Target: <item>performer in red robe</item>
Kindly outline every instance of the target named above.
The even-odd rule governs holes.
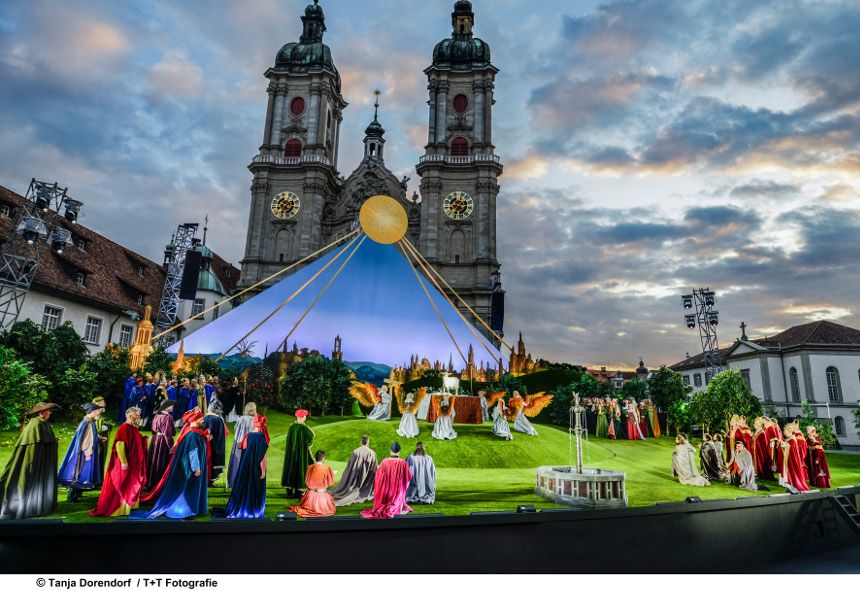
[[[814,426],[807,426],[808,458],[808,472],[810,484],[818,488],[830,488],[830,474],[821,438],[818,434]]]
[[[766,479],[773,480],[771,451],[765,429],[766,419],[762,417],[757,417],[754,422],[755,432],[753,439],[752,453],[755,463],[755,469],[757,477]]]
[[[769,447],[769,451],[771,459],[771,470],[775,478],[779,474],[782,467],[781,457],[780,453],[782,440],[782,432],[776,419],[769,419],[765,418],[765,432]]]
[[[140,495],[146,479],[146,443],[139,431],[141,420],[141,410],[136,407],[131,407],[126,410],[126,422],[119,426],[115,435],[113,446],[104,481],[96,509],[89,511],[90,516],[111,517],[129,515],[132,509],[137,508]]]
[[[374,482],[374,503],[372,508],[361,511],[361,516],[370,519],[381,519],[390,518],[405,513],[412,512],[412,508],[406,503],[405,498],[408,485],[413,476],[405,460],[399,457],[401,446],[395,441],[391,447],[391,456],[381,462],[377,470]]]
[[[783,455],[783,468],[782,473],[784,484],[800,491],[806,491],[810,490],[806,481],[807,477],[803,451],[800,441],[795,436],[795,429],[798,428],[796,423],[791,423],[786,426],[784,431],[785,439],[782,445]]]
[[[176,452],[179,448],[180,443],[185,439],[189,433],[195,433],[202,436],[205,442],[206,452],[206,465],[208,466],[211,462],[211,447],[208,433],[202,429],[202,425],[203,413],[196,409],[192,409],[183,414],[182,419],[184,425],[179,436],[176,441],[174,447],[174,453],[171,454],[170,462],[161,479],[153,489],[142,496],[141,501],[145,503],[151,502],[158,499],[168,481],[173,465],[177,459]]]

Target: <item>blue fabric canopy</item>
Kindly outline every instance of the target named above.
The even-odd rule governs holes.
[[[411,355],[445,363],[451,358],[456,368],[462,368],[464,363],[415,276],[411,263],[406,260],[397,246],[379,244],[367,238],[340,274],[290,338],[288,349],[296,342],[300,348],[316,349],[328,357],[338,334],[343,339],[343,360],[377,362],[392,366],[408,364]],[[184,350],[186,354],[222,354],[342,250],[349,249],[287,305],[251,335],[247,340],[257,341],[252,354],[259,356],[276,350],[295,323],[349,255],[356,243],[350,242],[335,249],[225,314],[209,324],[185,337]],[[476,363],[497,367],[501,353],[485,339],[474,334],[436,288],[422,275],[423,282],[464,354],[473,346]],[[179,345],[175,344],[168,350],[178,352]],[[493,352],[493,360],[484,345]]]

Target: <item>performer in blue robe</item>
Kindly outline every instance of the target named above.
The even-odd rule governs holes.
[[[136,407],[141,409],[141,414],[143,414],[143,409],[146,405],[148,400],[148,390],[144,378],[137,378],[136,384],[132,389],[130,393],[130,402],[129,407]]]
[[[187,378],[182,380],[182,385],[177,392],[176,405],[174,409],[174,418],[180,420],[186,412],[196,407],[196,399],[193,405],[191,404],[192,400],[192,391],[189,386],[189,382]]]
[[[169,400],[177,400],[177,390],[176,385],[177,383],[175,379],[174,379],[169,382],[169,384],[166,389],[167,396]]]
[[[124,387],[124,393],[121,406],[120,404],[120,422],[125,422],[125,411],[132,405],[130,400],[132,391],[135,386],[137,378],[137,374],[136,372],[126,379]]]
[[[156,504],[146,517],[152,520],[163,515],[170,518],[181,519],[206,514],[208,510],[208,482],[207,477],[209,457],[207,436],[202,429],[203,421],[203,414],[196,410],[185,414],[182,419],[187,423],[187,428],[177,441],[172,458],[163,478],[150,493],[141,498],[142,503],[158,498]]]
[[[203,387],[206,398],[207,405],[211,403],[213,395],[216,391],[216,387],[212,384],[207,382]]]
[[[217,397],[215,397],[204,418],[204,427],[210,435],[211,459],[211,463],[209,469],[209,478],[210,486],[214,485],[214,481],[222,474],[225,466],[226,444],[226,439],[229,434],[229,431],[221,415],[223,407]]]
[[[149,425],[153,414],[153,410],[158,401],[157,400],[157,394],[158,384],[155,378],[148,374],[147,377],[147,382],[144,387],[145,396],[143,405],[141,407],[141,428],[145,427]]]
[[[266,455],[269,445],[269,436],[266,425],[266,417],[262,415],[255,415],[253,431],[249,433],[240,444],[242,451],[241,457],[226,511],[226,518],[263,518],[266,504]]]
[[[77,429],[58,473],[58,484],[69,487],[68,496],[68,502],[75,502],[81,499],[84,490],[93,490],[102,483],[102,463],[100,457],[99,434],[95,421],[105,408],[94,403],[87,403],[84,408],[86,414]]]

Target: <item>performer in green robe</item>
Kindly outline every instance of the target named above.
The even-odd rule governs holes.
[[[57,484],[58,442],[48,421],[52,411],[61,409],[58,405],[51,403],[39,403],[27,414],[31,418],[20,435],[10,458],[0,479],[0,519],[21,519],[51,514],[57,508]]]
[[[315,463],[311,449],[314,437],[314,432],[305,423],[308,414],[308,410],[300,409],[295,412],[296,422],[290,426],[286,438],[286,450],[281,482],[282,486],[286,489],[288,497],[298,497],[305,484],[305,476],[309,465]]]

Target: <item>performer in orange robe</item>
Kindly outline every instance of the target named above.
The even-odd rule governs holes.
[[[811,485],[820,488],[830,488],[830,474],[821,438],[818,434],[814,426],[807,426],[808,458],[809,480]]]
[[[288,511],[293,512],[302,517],[327,517],[335,514],[336,506],[333,498],[327,489],[334,484],[334,474],[331,468],[324,464],[325,451],[317,451],[315,455],[315,463],[308,467],[305,478],[307,489],[298,506],[288,506]]]

